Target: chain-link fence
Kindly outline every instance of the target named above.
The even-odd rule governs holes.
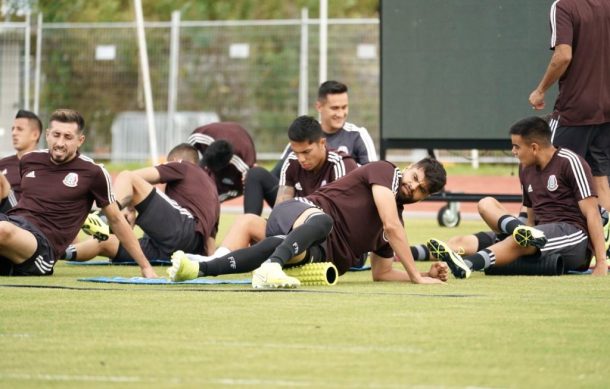
[[[200,112],[215,115],[222,121],[239,121],[252,133],[260,156],[279,153],[287,141],[286,128],[298,116],[302,25],[307,24],[307,73],[308,114],[317,115],[314,105],[318,88],[319,24],[316,19],[296,20],[209,22],[181,21],[177,28],[176,66],[177,74],[175,106],[169,112]],[[40,102],[39,113],[44,122],[54,109],[62,107],[74,108],[85,116],[88,132],[84,151],[96,157],[109,157],[113,142],[111,128],[123,112],[145,111],[135,25],[130,23],[68,24],[44,23],[39,29],[32,29],[32,35],[41,34],[40,67]],[[378,19],[332,20],[328,22],[328,79],[337,79],[347,84],[350,90],[350,121],[367,128],[377,143],[379,136],[379,72]],[[166,115],[170,90],[171,43],[172,22],[145,23],[145,27],[155,112]],[[113,159],[128,160],[142,157],[129,155],[130,145],[148,144],[148,138],[139,131],[127,130],[130,134],[121,134],[126,152],[122,156],[112,153]],[[159,144],[159,153],[166,153],[172,142],[183,140],[170,138]],[[171,124],[162,119],[156,132],[170,131]],[[141,123],[131,121],[131,126],[147,126],[144,118]],[[34,46],[30,52],[33,59],[37,54]],[[183,134],[185,129],[178,129],[177,134]],[[2,77],[0,87],[6,88]],[[11,46],[4,43],[3,50]]]

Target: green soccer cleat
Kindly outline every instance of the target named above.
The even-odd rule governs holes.
[[[85,233],[100,241],[105,241],[109,238],[110,234],[110,229],[108,225],[102,220],[98,212],[89,213],[86,219],[81,228]]]
[[[468,265],[464,261],[460,255],[450,249],[446,243],[436,239],[430,239],[426,244],[428,249],[433,256],[439,260],[447,263],[453,275],[457,278],[469,278],[472,272]]]
[[[300,286],[300,282],[297,278],[291,277],[285,274],[280,264],[278,263],[266,262],[253,272],[252,281],[252,287],[256,289],[287,288],[296,288]]]
[[[173,253],[171,258],[172,266],[167,269],[167,273],[171,281],[178,282],[190,280],[198,278],[199,272],[199,266],[197,262],[194,262],[189,259],[184,252],[179,250]]]
[[[542,248],[547,244],[547,239],[544,234],[544,232],[535,228],[524,225],[519,225],[513,232],[513,238],[518,245],[522,247],[531,247]]]

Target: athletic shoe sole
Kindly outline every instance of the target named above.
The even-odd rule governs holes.
[[[444,242],[436,239],[430,239],[426,244],[429,250],[433,256],[447,264],[455,277],[462,279],[469,278],[472,272],[470,269],[459,255],[451,250]]]

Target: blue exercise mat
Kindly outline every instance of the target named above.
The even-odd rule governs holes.
[[[350,267],[349,271],[351,272],[366,271],[371,270],[371,266],[365,265],[366,266],[358,267]]]
[[[79,266],[108,266],[112,265],[129,266],[137,266],[137,263],[133,261],[119,261],[99,260],[92,260],[88,261],[65,261],[66,265]],[[171,266],[171,260],[159,259],[154,260],[149,260],[150,264],[154,266]]]
[[[88,282],[105,283],[131,284],[152,285],[163,285],[186,284],[208,285],[229,284],[252,284],[250,279],[235,280],[225,279],[213,279],[199,278],[192,280],[178,282],[174,282],[165,278],[155,278],[151,279],[140,277],[88,277],[86,278],[79,278],[78,281]]]

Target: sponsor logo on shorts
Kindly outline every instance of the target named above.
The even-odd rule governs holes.
[[[527,189],[528,193],[534,192],[533,191],[533,189],[531,185],[532,184],[528,185],[528,191]]]
[[[72,173],[68,173],[63,180],[63,184],[68,187],[76,187],[78,184],[78,174],[76,173],[70,172]]]
[[[550,175],[548,179],[547,185],[547,189],[552,192],[558,189],[558,184],[557,179],[555,175]]]

